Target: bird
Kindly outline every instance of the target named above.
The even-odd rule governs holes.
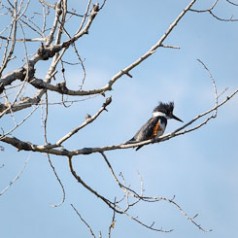
[[[165,103],[161,102],[154,109],[152,113],[152,117],[142,126],[134,136],[134,137],[127,141],[127,144],[135,143],[140,142],[146,140],[153,139],[162,135],[163,135],[167,125],[167,120],[170,119],[174,119],[178,121],[183,122],[180,118],[176,117],[173,113],[174,107],[174,102]],[[143,145],[141,145],[136,148],[136,151],[140,149]]]

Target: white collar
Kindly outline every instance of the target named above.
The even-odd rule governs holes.
[[[167,118],[166,114],[162,112],[154,111],[156,112],[153,112],[152,116],[155,117],[159,117],[159,116]]]

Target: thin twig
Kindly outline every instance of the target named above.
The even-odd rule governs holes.
[[[238,6],[238,3],[235,3],[229,0],[225,0],[230,4],[236,6]]]
[[[108,234],[108,238],[111,238],[112,231],[115,227],[116,223],[115,216],[116,218],[116,214],[115,209],[113,211],[111,223],[109,227]],[[114,202],[115,207],[116,205],[116,200],[117,200],[115,197]]]
[[[112,209],[116,211],[118,213],[122,214],[123,212],[119,210],[119,209],[115,207],[115,203],[110,201],[110,200],[103,196],[92,188],[86,183],[82,179],[76,172],[73,167],[72,161],[72,157],[68,157],[70,171],[76,180],[87,190],[98,198],[100,199]]]
[[[55,176],[57,181],[59,184],[62,191],[62,197],[60,202],[56,204],[51,204],[52,207],[58,207],[62,205],[65,201],[66,195],[64,186],[53,164],[49,154],[47,154],[48,160],[48,161],[53,172]]]
[[[152,139],[130,144],[124,143],[116,145],[112,145],[101,147],[88,147],[80,149],[75,150],[59,149],[54,149],[59,146],[57,144],[47,145],[36,145],[32,143],[23,141],[17,138],[4,136],[1,140],[6,143],[10,144],[20,150],[30,150],[36,152],[54,154],[54,155],[71,157],[78,155],[86,155],[94,153],[116,150],[121,149],[127,149],[136,147],[141,145],[145,145],[153,143],[160,143],[172,139],[172,138],[186,134],[203,126],[207,124],[208,121],[214,117],[212,116],[207,118],[201,123],[189,129],[185,130],[185,129],[193,124],[197,121],[213,112],[225,104],[231,99],[238,94],[238,88],[234,92],[229,95],[221,102],[216,106],[213,107],[207,111],[196,116],[188,122],[179,128],[172,132],[164,135],[156,139]]]
[[[53,172],[55,177],[61,188],[62,192],[62,197],[61,201],[57,204],[53,204],[50,206],[54,207],[58,207],[62,205],[64,203],[65,199],[65,191],[64,186],[57,172],[56,171],[55,166],[54,166],[50,156],[51,155],[47,153],[48,162]],[[43,120],[44,139],[46,146],[48,143],[47,129],[48,117],[49,112],[48,107],[48,94],[46,91],[45,98],[46,103],[45,106],[45,112],[42,122]]]
[[[18,180],[22,177],[22,175],[26,168],[30,159],[31,153],[30,153],[24,163],[23,167],[18,173],[10,182],[7,186],[0,191],[0,196],[4,195],[10,188],[10,187],[14,185],[17,181]]]
[[[237,18],[233,18],[233,16],[232,16],[229,18],[224,18],[220,17],[214,13],[214,10],[220,0],[216,0],[213,5],[209,8],[202,10],[192,9],[191,7],[190,11],[197,13],[208,13],[214,18],[219,21],[228,22],[237,22],[238,20]],[[233,4],[227,0],[226,0],[229,4]],[[234,3],[233,5],[235,5]]]
[[[200,63],[201,63],[203,67],[204,67],[208,74],[213,86],[214,94],[215,102],[215,106],[216,108],[219,102],[218,99],[218,96],[219,98],[216,84],[216,82],[212,74],[208,68],[202,60],[198,59],[196,60]],[[214,110],[214,119],[217,115],[217,110]]]
[[[107,110],[106,108],[111,102],[111,97],[110,97],[108,98],[107,98],[105,102],[100,109],[96,114],[87,118],[82,124],[71,131],[56,142],[56,146],[61,146],[63,142],[64,142],[74,135],[75,134],[80,130],[97,119],[97,118],[103,111]]]
[[[0,140],[4,137],[5,137],[13,132],[21,126],[35,113],[38,108],[38,106],[37,106],[33,108],[30,113],[25,116],[20,122],[16,122],[14,116],[13,112],[12,115],[12,117],[15,123],[14,127],[8,131],[6,132],[2,135],[0,135]],[[0,117],[1,119],[1,115],[0,113]]]
[[[87,227],[90,232],[91,235],[95,238],[96,238],[96,236],[88,222],[86,222],[86,221],[82,216],[78,210],[78,208],[77,210],[73,204],[70,204],[73,209],[76,213],[77,215],[85,226]]]

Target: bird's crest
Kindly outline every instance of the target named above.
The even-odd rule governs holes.
[[[170,115],[174,114],[173,113],[174,106],[174,102],[164,103],[160,102],[158,106],[154,108],[153,112],[160,112],[164,113],[169,116]]]

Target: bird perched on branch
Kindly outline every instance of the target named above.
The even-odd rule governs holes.
[[[183,122],[182,120],[177,117],[173,114],[174,104],[173,102],[168,103],[164,103],[160,102],[158,106],[153,110],[152,116],[141,128],[135,135],[132,139],[127,142],[127,144],[129,144],[151,139],[161,136],[164,132],[167,124],[167,120],[170,119],[174,119]],[[140,149],[143,145],[136,147],[136,151]]]

